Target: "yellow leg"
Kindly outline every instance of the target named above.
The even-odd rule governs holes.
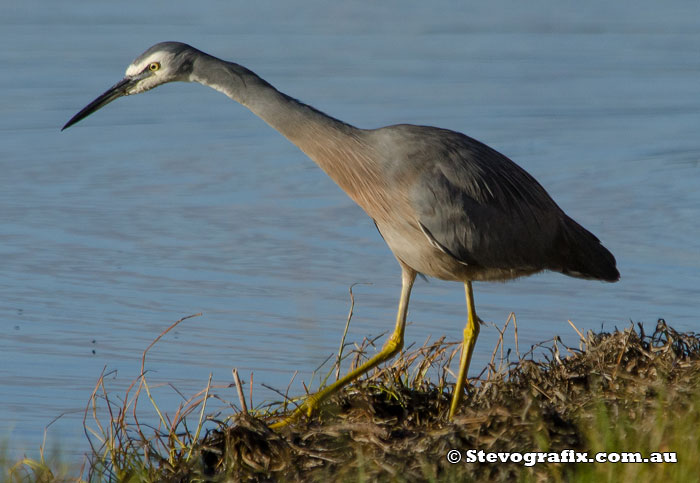
[[[465,289],[468,313],[468,320],[464,330],[464,336],[460,360],[460,367],[449,411],[449,420],[453,419],[458,407],[460,406],[463,394],[464,384],[467,378],[467,374],[474,348],[480,329],[480,320],[476,314],[473,297],[472,286],[470,280],[465,283]]]
[[[395,330],[379,352],[369,360],[334,383],[309,397],[286,419],[270,425],[272,429],[283,427],[297,420],[305,414],[309,416],[328,397],[376,366],[392,357],[402,349],[404,341],[404,334],[407,311],[411,291],[417,272],[406,266],[402,265],[402,289],[400,298]]]

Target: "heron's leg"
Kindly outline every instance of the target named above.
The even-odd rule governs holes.
[[[467,378],[467,374],[474,348],[480,329],[480,320],[476,314],[473,297],[472,286],[470,280],[465,283],[465,289],[468,314],[468,320],[464,330],[464,336],[460,360],[460,367],[450,407],[449,415],[449,419],[452,419],[461,403],[463,394],[464,384]]]
[[[410,293],[417,273],[411,268],[402,264],[402,287],[395,329],[379,353],[334,383],[314,394],[307,397],[303,404],[296,409],[288,418],[269,426],[274,429],[285,426],[295,421],[305,414],[309,417],[320,403],[337,391],[381,363],[392,357],[402,349],[404,341],[404,332]]]

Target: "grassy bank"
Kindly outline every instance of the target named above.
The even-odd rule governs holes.
[[[217,388],[209,385],[170,415],[153,400],[146,376],[138,378],[126,395],[111,395],[103,377],[99,380],[85,416],[93,450],[80,477],[89,481],[420,481],[572,481],[700,481],[700,338],[692,334],[679,334],[660,320],[650,334],[641,325],[612,333],[582,334],[579,347],[567,348],[556,339],[522,354],[504,353],[501,339],[486,370],[470,385],[467,403],[452,423],[447,420],[453,377],[446,368],[459,346],[440,341],[409,352],[338,394],[310,419],[273,433],[266,425],[294,406],[293,400],[258,408],[246,408],[245,395],[240,394],[238,414],[208,414],[206,402],[217,396]],[[76,482],[77,476],[60,474],[55,462],[28,460],[20,462],[0,462],[6,481],[31,481],[58,478]],[[661,459],[675,456],[677,463],[564,463],[572,454],[564,450],[586,452],[591,459],[598,453],[639,453],[643,459],[659,451]],[[543,463],[525,455],[522,462],[478,462],[480,449],[483,460],[487,452],[502,453],[495,458],[510,458],[509,453],[548,452]],[[139,400],[152,406],[160,423],[158,429],[143,426],[135,409]],[[344,356],[357,364],[374,351],[367,344]],[[449,451],[458,450],[461,461],[455,464],[447,460]],[[335,379],[336,370],[328,369],[329,382]],[[611,461],[628,455],[606,455]]]

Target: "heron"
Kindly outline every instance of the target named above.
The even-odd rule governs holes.
[[[452,421],[462,404],[468,370],[482,321],[476,314],[472,284],[476,281],[505,281],[547,270],[574,277],[612,282],[620,280],[615,258],[594,235],[564,213],[536,179],[500,152],[462,133],[430,126],[399,124],[373,129],[362,129],[336,119],[282,92],[244,66],[217,58],[184,43],[163,42],[150,47],[127,67],[124,78],[83,108],[63,126],[64,130],[120,97],[141,93],[173,81],[194,82],[213,88],[246,107],[289,140],[310,158],[356,203],[369,215],[400,266],[402,283],[394,330],[376,354],[340,379],[309,396],[288,416],[271,427],[282,427],[311,414],[331,395],[402,350],[410,294],[417,275],[464,283],[468,318],[463,333],[459,367],[448,414]]]

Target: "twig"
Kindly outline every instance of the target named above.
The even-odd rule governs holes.
[[[519,343],[518,333],[517,320],[516,316],[514,312],[510,312],[509,318],[512,317],[514,326],[514,336],[516,352],[519,361],[520,360]]]
[[[344,346],[349,327],[354,311],[355,300],[354,298],[353,287],[356,285],[371,285],[371,283],[358,283],[360,282],[351,284],[349,289],[350,299],[351,302],[343,334],[341,340],[337,357],[335,367],[336,365],[336,382],[339,378],[340,368]]]
[[[154,339],[151,343],[144,351],[142,356],[141,375],[144,375],[145,362],[146,354],[161,338],[178,325],[185,320],[192,318],[197,317],[202,315],[201,311],[200,313],[195,314],[183,317],[175,322],[161,333],[159,336]]]
[[[235,382],[238,395],[241,406],[241,411],[246,415],[248,411],[240,380],[237,369],[233,367],[232,374]]]
[[[253,371],[251,370],[249,382],[249,395],[250,407],[253,408]]]
[[[579,330],[570,319],[568,322],[571,326],[577,333],[579,335],[580,341],[580,347],[582,351],[583,349],[584,351],[583,346],[587,346],[586,340],[582,333]]]

